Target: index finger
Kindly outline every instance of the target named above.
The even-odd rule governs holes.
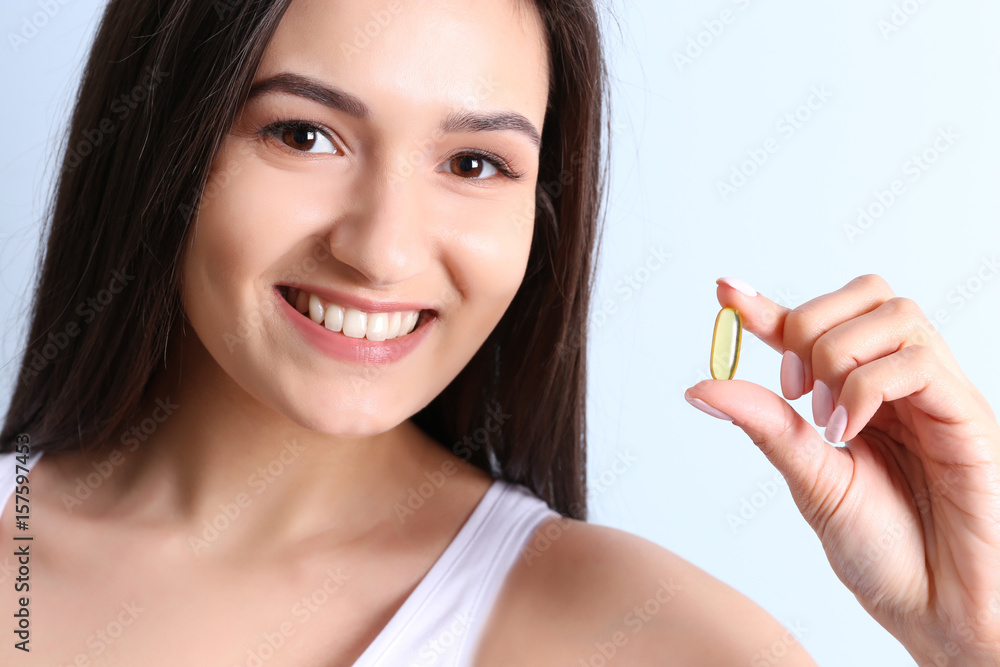
[[[783,353],[785,349],[783,341],[785,319],[790,310],[760,294],[742,280],[724,277],[717,280],[717,298],[723,307],[734,307],[739,311],[744,328],[778,352]]]

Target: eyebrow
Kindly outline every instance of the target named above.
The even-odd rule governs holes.
[[[283,72],[253,84],[248,94],[247,102],[268,93],[276,92],[290,94],[314,101],[358,119],[365,120],[371,117],[370,108],[360,99],[344,91],[307,76],[287,72]],[[493,111],[489,112],[467,111],[452,111],[442,123],[440,129],[445,132],[483,132],[513,130],[525,136],[538,148],[541,143],[540,132],[524,115],[510,111]]]
[[[541,141],[540,134],[533,124],[525,117],[519,113],[506,111],[488,112],[457,111],[450,113],[440,127],[444,132],[471,132],[512,130],[527,136],[527,137],[535,147],[540,147]]]
[[[253,84],[248,95],[248,101],[271,92],[279,92],[299,96],[317,102],[335,110],[343,112],[353,117],[364,120],[370,116],[370,111],[366,104],[356,97],[336,88],[327,85],[313,78],[287,72],[281,73]]]

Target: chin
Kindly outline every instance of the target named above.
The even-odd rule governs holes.
[[[410,416],[401,413],[397,414],[398,406],[393,409],[378,403],[372,403],[363,398],[355,400],[334,399],[333,401],[323,401],[316,398],[324,396],[336,396],[336,392],[321,392],[317,391],[312,393],[312,399],[306,402],[296,401],[294,405],[287,403],[278,410],[290,421],[311,431],[332,436],[351,438],[362,438],[380,435],[396,427]]]

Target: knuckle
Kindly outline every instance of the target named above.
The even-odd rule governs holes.
[[[932,349],[925,345],[916,344],[908,345],[889,357],[897,368],[897,372],[910,376],[917,375],[928,377],[929,369],[936,364],[936,357]]]
[[[905,322],[905,333],[908,345],[927,345],[936,340],[936,332],[920,306],[914,300],[904,297],[894,297],[885,302],[884,306],[889,309],[892,314]]]
[[[892,296],[892,291],[888,283],[884,278],[877,274],[864,274],[856,278],[851,282],[856,284],[867,290],[877,293]]]
[[[801,308],[790,311],[786,316],[783,331],[783,339],[786,349],[793,349],[797,346],[799,342],[810,338],[812,331],[812,319],[808,312]]]
[[[928,346],[921,344],[914,344],[906,347],[904,351],[911,359],[911,360],[919,365],[924,365],[931,362],[935,357],[934,353]]]
[[[876,381],[871,367],[861,366],[852,373],[848,374],[841,389],[840,395],[838,400],[842,403],[854,396],[868,396]]]
[[[841,354],[840,347],[834,336],[828,334],[824,334],[814,343],[812,357],[814,373],[820,369],[835,370],[841,367]]]
[[[908,372],[925,384],[933,382],[941,377],[940,374],[944,369],[937,355],[932,347],[924,345],[910,345],[903,351],[909,354],[909,365]]]
[[[889,309],[893,314],[897,314],[908,319],[918,318],[923,319],[923,312],[916,302],[909,298],[903,297],[892,297],[885,302],[884,306]]]

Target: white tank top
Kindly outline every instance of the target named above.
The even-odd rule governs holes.
[[[524,486],[496,479],[452,541],[384,628],[352,667],[465,667],[471,664],[482,632],[504,580],[538,525],[547,518],[560,516]],[[15,453],[0,454],[0,515],[15,488]],[[43,453],[37,450],[28,458],[28,468],[32,467]]]

